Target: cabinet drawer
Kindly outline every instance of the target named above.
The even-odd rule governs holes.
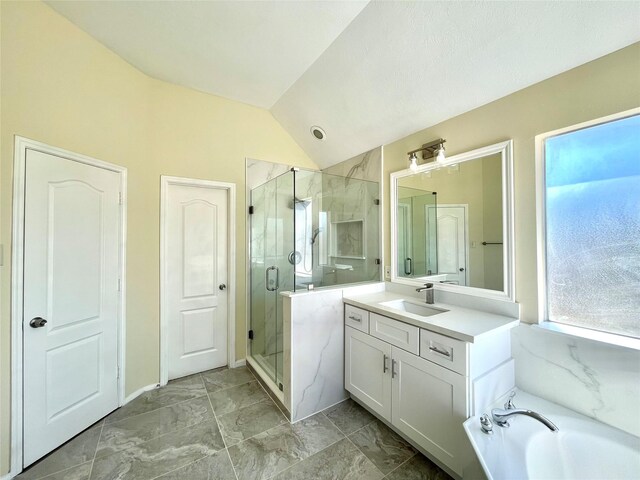
[[[424,329],[420,329],[420,356],[435,363],[465,376],[469,375],[467,358],[468,356],[468,345],[464,342],[430,331]]]
[[[345,304],[345,325],[350,326],[366,333],[369,333],[369,312],[365,310],[358,308],[348,304]]]
[[[370,326],[369,333],[373,336],[416,355],[419,355],[419,328],[396,320],[373,313],[370,313]]]

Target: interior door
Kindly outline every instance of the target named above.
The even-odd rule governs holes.
[[[228,203],[226,190],[192,185],[169,184],[167,188],[165,230],[167,283],[165,287],[169,339],[168,344],[169,380],[221,366],[227,365],[227,332],[228,324],[227,301],[227,229]]]
[[[119,292],[120,178],[119,173],[28,149],[26,159],[26,175],[24,237],[24,291],[23,346],[24,350],[23,395],[24,425],[23,464],[27,466],[118,407],[118,324]]]
[[[462,205],[437,205],[437,254],[438,274],[446,274],[446,282],[462,285],[467,285],[468,281],[467,250],[467,219],[466,206]]]

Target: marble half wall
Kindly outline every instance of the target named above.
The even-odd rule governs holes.
[[[640,351],[546,330],[533,325],[520,325],[512,330],[512,353],[515,360],[516,387],[561,405],[637,436],[640,436]]]
[[[344,388],[344,313],[343,296],[372,293],[384,290],[384,283],[379,282],[342,288],[333,288],[284,295],[284,404],[291,414],[291,422],[299,421],[347,398],[348,394]]]

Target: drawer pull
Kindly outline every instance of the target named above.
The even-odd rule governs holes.
[[[431,346],[430,345],[429,350],[441,355],[448,357],[452,356],[451,355],[450,352],[438,349],[437,347]]]
[[[385,355],[383,355],[383,373],[386,373],[388,369],[387,365],[387,361],[388,357]]]
[[[349,315],[349,317],[348,318],[352,320],[357,322],[361,322],[361,318],[359,317],[357,317],[353,315]]]
[[[392,363],[391,372],[392,378],[395,378],[396,374],[395,368],[396,362],[396,360],[392,359]]]

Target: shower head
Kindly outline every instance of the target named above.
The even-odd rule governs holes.
[[[314,244],[316,240],[318,235],[322,232],[322,228],[316,228],[313,232],[312,239],[311,237],[311,242],[312,246]]]
[[[299,199],[300,198],[294,196],[292,200],[289,203],[289,208],[294,209],[296,204],[301,204],[306,207],[310,202],[309,200],[305,200]]]

